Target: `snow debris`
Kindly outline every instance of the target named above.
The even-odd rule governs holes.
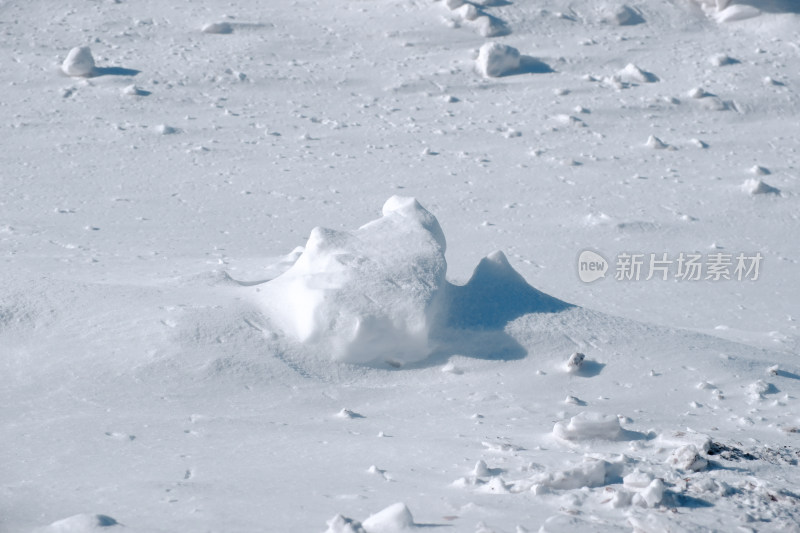
[[[756,7],[748,5],[731,5],[726,8],[722,9],[715,13],[713,18],[718,22],[723,23],[738,21],[753,18],[761,14],[761,11]]]
[[[622,429],[618,417],[594,412],[582,412],[571,418],[568,423],[563,421],[558,422],[554,425],[553,434],[557,437],[566,440],[585,440],[596,439],[615,440],[620,437]]]
[[[282,275],[256,288],[256,297],[283,330],[302,342],[321,342],[329,344],[333,360],[352,363],[384,362],[396,366],[425,359],[431,351],[428,339],[429,330],[440,314],[446,269],[444,236],[437,220],[413,198],[393,196],[383,205],[383,217],[367,224],[352,233],[318,227],[313,229],[302,254],[294,265]]]
[[[566,368],[567,372],[573,373],[580,370],[585,360],[585,354],[578,352],[574,352],[569,358],[566,363]]]
[[[114,526],[120,525],[115,519],[109,516],[101,514],[79,514],[54,522],[42,530],[47,533],[88,533],[94,531],[102,531]]]
[[[490,494],[510,494],[510,486],[502,478],[498,477],[493,477],[484,484],[480,485],[476,490],[478,492]]]
[[[675,449],[667,460],[667,464],[677,469],[697,472],[705,469],[708,465],[708,461],[700,455],[697,447],[693,444],[687,444]]]
[[[749,169],[750,173],[757,176],[770,175],[771,171],[765,167],[757,165],[754,166]]]
[[[347,518],[339,514],[338,514],[331,519],[327,521],[327,528],[324,533],[367,533],[361,523],[349,518]]]
[[[215,23],[209,23],[204,25],[201,30],[203,33],[214,34],[231,34],[233,31],[233,27],[230,23],[226,22],[217,22]]]
[[[768,367],[766,373],[771,376],[775,376],[779,374],[780,370],[780,368],[778,364]]]
[[[690,98],[699,99],[708,96],[708,94],[703,88],[699,87],[691,89],[688,93],[687,93]]]
[[[413,517],[407,506],[403,503],[395,503],[364,520],[362,524],[364,529],[369,533],[393,533],[410,530],[415,528]]]
[[[480,16],[480,12],[475,5],[471,4],[464,4],[455,10],[458,16],[467,21],[472,21],[476,20]]]
[[[121,92],[125,95],[130,96],[145,96],[151,93],[145,90],[134,84],[132,84],[123,88]]]
[[[542,488],[561,490],[579,489],[585,487],[598,487],[606,485],[608,476],[615,470],[615,466],[607,461],[586,457],[583,462],[576,466],[565,470],[535,475],[530,480],[534,483],[530,490],[535,493],[543,493]]]
[[[504,23],[498,19],[485,15],[480,15],[470,22],[470,24],[474,25],[480,35],[487,38],[499,37],[509,33],[508,29]]]
[[[338,418],[349,419],[361,418],[365,418],[364,416],[351,410],[346,408],[342,408],[335,416]]]
[[[713,55],[709,58],[709,62],[714,66],[720,67],[721,66],[731,65],[739,63],[739,61],[723,53]]]
[[[646,488],[653,480],[652,474],[640,471],[638,468],[623,477],[623,485],[630,488]]]
[[[640,492],[634,495],[632,499],[632,504],[652,508],[658,506],[663,500],[666,491],[663,481],[660,479],[654,479],[649,485]]]
[[[629,63],[615,74],[615,78],[625,83],[651,83],[658,82],[659,78],[652,73],[643,70],[634,64],[633,63]]]
[[[774,194],[779,195],[781,191],[779,189],[769,185],[759,179],[748,179],[742,184],[741,189],[745,192],[751,195],[770,194]]]
[[[649,136],[645,145],[650,148],[655,149],[661,150],[670,148],[670,145],[666,144],[662,140],[655,136]]]
[[[492,475],[485,461],[480,459],[476,464],[471,474],[476,477],[488,477]]]
[[[163,124],[155,126],[155,130],[158,134],[165,135],[169,135],[179,133],[179,129]]]
[[[634,25],[643,23],[644,19],[639,11],[627,5],[621,5],[612,10],[604,18],[605,21],[615,25],[622,26]]]
[[[481,46],[476,63],[477,70],[485,77],[499,77],[511,74],[518,70],[521,64],[521,56],[519,51],[515,48],[495,42],[489,42]]]
[[[91,77],[95,72],[95,63],[90,48],[86,46],[72,48],[61,65],[62,70],[66,75],[74,77]]]
[[[445,373],[449,373],[455,375],[460,375],[464,373],[462,369],[458,367],[452,362],[448,362],[448,363],[444,365],[440,370]]]
[[[586,127],[586,123],[579,118],[571,115],[565,114],[559,114],[552,117],[552,120],[560,124],[567,126]]]
[[[772,385],[762,380],[758,380],[747,387],[747,391],[751,399],[756,400],[760,400],[764,399],[765,395],[770,392],[773,387]]]

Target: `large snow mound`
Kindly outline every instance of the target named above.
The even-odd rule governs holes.
[[[460,286],[446,282],[445,238],[437,219],[413,198],[393,196],[383,206],[382,217],[350,232],[317,227],[312,230],[304,250],[291,267],[275,279],[254,287],[256,299],[273,323],[291,337],[305,344],[319,344],[335,361],[359,364],[387,364],[397,367],[425,359],[449,337],[443,330],[497,330],[521,316],[536,312],[559,312],[570,305],[536,290],[511,266],[503,253],[496,250],[480,261],[468,283]]]
[[[445,283],[445,238],[437,220],[413,198],[394,196],[383,205],[382,217],[352,232],[339,231],[318,227],[313,229],[302,254],[294,265],[282,275],[258,288],[259,299],[272,318],[286,333],[303,342],[323,342],[329,344],[334,360],[353,363],[368,363],[380,359],[399,364],[418,361],[428,356],[431,350],[427,337],[440,312]]]

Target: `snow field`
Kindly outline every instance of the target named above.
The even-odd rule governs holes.
[[[4,281],[0,311],[4,451],[0,530],[255,531],[320,531],[328,529],[422,529],[450,525],[454,531],[711,531],[797,529],[798,416],[797,247],[789,237],[797,233],[797,8],[786,2],[706,3],[712,18],[684,2],[641,2],[627,6],[643,19],[633,24],[618,3],[553,3],[453,2],[237,3],[223,17],[215,1],[176,5],[147,1],[6,5],[5,58],[2,251]],[[605,279],[582,285],[575,272],[575,255],[589,247],[612,259],[617,252],[764,251],[766,266],[758,283],[614,282],[612,265]],[[389,280],[420,284],[445,255],[421,253],[437,236],[391,212],[363,231],[357,228],[392,194],[419,198],[447,235],[446,313],[429,313],[409,288],[387,308],[374,294],[391,294]],[[520,55],[520,69],[499,77],[481,75],[471,54],[489,40],[537,55],[550,71]],[[121,64],[69,78],[54,72],[77,43],[90,43],[99,65]],[[272,257],[305,243],[317,223],[320,253]],[[294,278],[285,298],[263,302],[257,290]],[[204,22],[229,21],[232,32],[204,33]],[[314,299],[330,292],[349,304],[337,307]],[[322,313],[323,321],[295,309],[305,304]],[[302,257],[315,268],[312,276],[299,275]],[[666,149],[647,149],[648,137],[663,139]],[[574,353],[586,354],[579,368],[566,366]],[[316,342],[290,332],[313,331]],[[372,245],[356,247],[362,233]]]

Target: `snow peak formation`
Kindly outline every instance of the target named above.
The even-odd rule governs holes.
[[[318,227],[312,230],[303,252],[292,266],[280,276],[256,287],[256,298],[271,320],[287,334],[300,342],[325,344],[333,360],[361,364],[388,364],[396,367],[426,359],[435,348],[431,333],[441,328],[470,329],[501,329],[507,322],[530,312],[560,310],[568,305],[534,289],[513,269],[501,252],[494,252],[480,262],[471,280],[464,286],[451,285],[446,281],[445,238],[437,219],[413,198],[393,196],[384,204],[381,217],[353,231],[340,231]]]

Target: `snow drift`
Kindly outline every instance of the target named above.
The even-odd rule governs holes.
[[[467,284],[458,286],[446,282],[445,238],[437,219],[413,198],[393,196],[383,206],[382,217],[351,232],[316,227],[312,230],[302,254],[284,274],[254,288],[256,300],[273,322],[288,335],[303,343],[323,344],[334,361],[360,364],[385,363],[396,367],[426,359],[434,350],[433,334],[444,328],[463,329],[502,329],[505,324],[527,313],[560,311],[570,305],[533,289],[513,268],[501,252],[494,252],[481,261]]]

